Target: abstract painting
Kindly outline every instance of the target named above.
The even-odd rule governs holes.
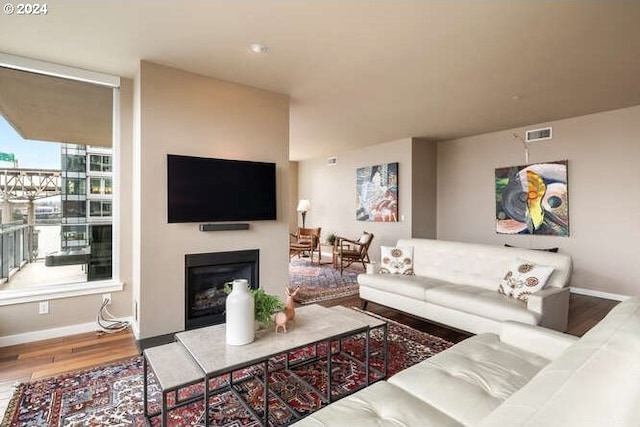
[[[357,190],[356,219],[360,221],[398,222],[398,162],[359,168],[358,167],[356,180]]]
[[[527,165],[499,168],[495,170],[496,218],[496,231],[500,234],[521,234],[569,236],[568,187],[567,183],[568,169],[568,160]]]

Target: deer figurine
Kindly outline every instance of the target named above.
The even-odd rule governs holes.
[[[301,288],[298,286],[295,291],[291,292],[291,290],[287,287],[285,287],[287,297],[284,310],[275,314],[274,320],[276,325],[275,328],[275,333],[277,333],[280,327],[286,334],[287,330],[287,323],[295,321],[295,305],[294,298]]]

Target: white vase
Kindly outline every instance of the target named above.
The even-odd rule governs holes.
[[[243,345],[251,343],[254,339],[255,335],[255,324],[254,299],[252,295],[249,291],[249,285],[247,279],[237,279],[233,281],[232,292],[226,297],[226,343],[229,345]]]

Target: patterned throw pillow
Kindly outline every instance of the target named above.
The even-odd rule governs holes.
[[[413,275],[413,247],[393,247],[381,246],[381,265],[379,273],[384,274],[394,274]]]
[[[500,293],[523,301],[527,301],[530,295],[544,288],[548,279],[553,271],[553,267],[547,266],[537,265],[525,260],[518,259],[511,267],[502,280],[497,291]]]

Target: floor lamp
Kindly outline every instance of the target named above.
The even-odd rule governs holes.
[[[306,199],[300,199],[297,207],[297,211],[301,213],[302,219],[302,228],[305,228],[306,213],[310,210],[310,201]]]

